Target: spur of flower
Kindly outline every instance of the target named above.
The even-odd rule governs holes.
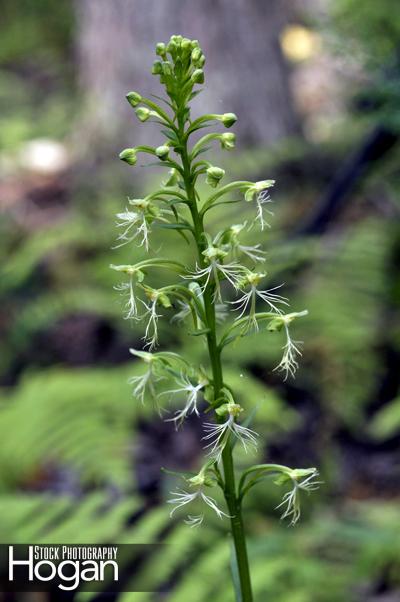
[[[269,189],[275,184],[275,180],[264,180],[256,182],[248,187],[245,193],[245,201],[250,202],[255,198],[256,202],[257,210],[257,216],[256,218],[260,224],[261,230],[263,230],[267,223],[264,219],[264,205],[271,202],[269,194]],[[267,212],[271,214],[270,210]]]
[[[258,325],[256,313],[256,301],[258,296],[263,301],[268,304],[269,308],[278,314],[283,313],[277,304],[288,305],[287,299],[275,293],[280,286],[274,287],[270,289],[260,290],[258,287],[259,283],[265,278],[266,273],[247,271],[245,275],[237,282],[237,287],[243,294],[240,298],[232,302],[230,302],[240,313],[237,319],[240,319],[249,309],[248,320],[246,327],[253,326],[255,330],[258,330]]]
[[[292,488],[284,494],[282,501],[276,508],[284,508],[280,519],[289,519],[291,526],[295,525],[300,518],[301,514],[300,496],[302,492],[310,493],[318,488],[322,481],[318,481],[319,474],[316,468],[310,468],[306,469],[288,469],[284,472],[275,480],[275,484],[281,485],[289,482]]]
[[[190,490],[180,489],[171,493],[173,497],[166,501],[171,504],[175,507],[171,510],[170,515],[172,517],[176,510],[197,500],[203,502],[213,510],[221,520],[224,517],[230,518],[230,516],[221,510],[218,506],[216,500],[205,492],[207,488],[211,488],[216,485],[215,479],[208,475],[207,471],[209,467],[209,463],[207,463],[198,474],[193,477],[186,479]],[[189,514],[185,522],[190,526],[194,527],[198,526],[203,522],[204,514],[194,516]]]
[[[182,374],[176,381],[178,388],[163,392],[163,395],[178,395],[185,394],[186,400],[184,407],[181,409],[176,411],[174,417],[166,420],[167,421],[173,421],[177,429],[187,417],[187,416],[194,413],[198,416],[200,416],[197,405],[200,392],[205,388],[208,383],[208,378],[204,375],[198,375],[197,384],[193,384],[188,375]]]
[[[213,283],[215,287],[214,300],[222,302],[221,281],[226,280],[235,288],[237,288],[237,283],[246,268],[237,263],[228,263],[224,264],[223,260],[227,257],[228,253],[219,247],[210,244],[202,253],[206,264],[204,268],[197,266],[195,271],[191,272],[183,278],[201,280],[201,291],[204,292],[209,283]]]
[[[223,422],[213,423],[204,423],[204,429],[206,434],[202,439],[208,443],[204,446],[208,451],[209,456],[213,458],[217,461],[221,460],[221,455],[230,435],[237,439],[242,445],[246,452],[252,447],[257,447],[257,433],[237,423],[238,416],[242,413],[243,409],[239,404],[235,403],[228,392],[226,392],[231,399],[230,401],[219,406],[215,411],[218,417]]]

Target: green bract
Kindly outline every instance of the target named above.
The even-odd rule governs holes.
[[[179,407],[169,420],[179,429],[188,416],[200,417],[202,407],[206,407],[208,421],[203,423],[205,458],[199,472],[188,479],[184,477],[186,489],[177,489],[169,501],[174,507],[171,513],[189,504],[201,506],[200,514],[188,516],[186,523],[194,528],[202,523],[205,509],[215,512],[220,519],[229,519],[236,555],[234,559],[241,602],[252,602],[252,595],[242,515],[242,502],[247,492],[270,474],[278,485],[292,487],[282,498],[283,515],[294,525],[300,515],[300,493],[315,490],[317,473],[315,469],[296,469],[274,464],[257,464],[245,470],[237,481],[232,452],[237,443],[248,453],[257,447],[258,435],[248,427],[249,416],[259,400],[245,399],[239,404],[234,392],[225,380],[222,358],[225,346],[251,335],[283,337],[282,357],[276,368],[284,373],[284,377],[294,376],[301,353],[300,344],[292,339],[290,330],[294,321],[306,315],[306,311],[284,313],[289,301],[277,292],[277,285],[266,289],[267,271],[263,268],[266,258],[260,242],[246,243],[245,234],[253,228],[251,240],[257,239],[257,231],[265,226],[265,205],[270,202],[268,193],[275,181],[270,179],[254,182],[243,180],[219,185],[226,172],[204,158],[211,144],[219,143],[222,150],[233,150],[236,140],[234,132],[211,131],[192,140],[192,134],[213,126],[230,128],[237,120],[235,113],[205,114],[192,120],[190,102],[203,84],[205,58],[198,41],[174,35],[167,44],[157,43],[156,52],[158,57],[152,70],[166,90],[166,108],[136,92],[130,92],[127,97],[141,123],[153,118],[160,125],[161,139],[156,147],[145,145],[123,150],[119,157],[130,165],[136,165],[138,151],[152,155],[167,172],[162,184],[144,198],[129,200],[127,207],[117,215],[120,231],[116,246],[136,244],[145,248],[150,257],[133,265],[110,266],[125,278],[116,288],[124,298],[125,318],[144,323],[144,350],[130,350],[143,365],[143,374],[132,377],[133,395],[142,402],[151,399],[159,406],[173,399]],[[159,344],[158,324],[165,314],[177,323],[186,322],[186,332],[205,341],[208,356],[205,366],[199,366],[173,352],[155,351]],[[191,264],[186,266],[174,259],[158,257],[150,242],[153,227],[165,230],[165,236],[181,235],[193,248]],[[249,218],[242,223],[226,223],[219,232],[205,222],[214,207],[233,202],[240,203],[249,211]],[[208,496],[209,487],[220,489],[226,505],[225,511],[220,508],[223,500]],[[202,198],[198,184],[203,177],[209,186],[215,189]],[[167,285],[160,287],[157,272],[161,267],[168,273]]]

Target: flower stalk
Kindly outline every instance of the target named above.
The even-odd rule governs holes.
[[[129,200],[130,207],[118,215],[118,227],[122,229],[116,245],[137,244],[150,253],[152,227],[177,232],[193,245],[195,267],[165,258],[152,257],[133,265],[110,266],[127,279],[115,287],[125,298],[125,318],[144,323],[144,350],[130,351],[145,364],[144,374],[130,378],[134,396],[143,403],[150,397],[158,407],[161,399],[185,400],[183,406],[168,419],[179,429],[189,415],[201,418],[200,400],[206,402],[209,422],[204,423],[205,461],[199,472],[191,477],[182,475],[186,486],[173,491],[171,516],[187,505],[202,505],[202,514],[188,514],[185,523],[196,528],[203,522],[205,510],[212,511],[222,520],[229,519],[239,585],[236,591],[237,602],[252,602],[253,598],[242,510],[243,500],[248,491],[267,475],[274,476],[276,485],[292,484],[292,489],[284,494],[282,501],[283,516],[293,524],[300,518],[300,494],[316,489],[316,469],[293,469],[275,464],[260,464],[247,468],[237,480],[233,451],[237,441],[247,453],[256,447],[258,434],[240,422],[245,409],[237,401],[223,374],[222,354],[226,346],[237,339],[253,334],[282,333],[286,336],[282,358],[277,367],[286,377],[293,376],[298,366],[299,344],[290,337],[291,322],[306,315],[307,311],[284,313],[287,299],[261,284],[268,274],[256,264],[265,262],[265,253],[259,244],[248,246],[240,238],[251,228],[265,228],[264,205],[270,202],[269,192],[274,180],[232,182],[219,186],[226,172],[203,158],[207,145],[216,141],[223,150],[233,150],[235,143],[234,132],[209,132],[193,143],[191,137],[196,131],[216,125],[229,129],[238,119],[233,113],[206,114],[193,121],[190,116],[190,101],[198,92],[197,86],[203,84],[205,58],[197,41],[173,35],[168,44],[158,43],[156,49],[157,58],[152,70],[166,90],[168,111],[135,91],[126,95],[140,122],[151,120],[161,124],[165,139],[156,147],[140,146],[123,150],[119,157],[131,166],[136,165],[138,152],[150,154],[169,172],[160,189],[142,199]],[[208,366],[197,368],[177,353],[154,351],[158,344],[158,321],[169,311],[176,322],[192,320],[193,334],[206,340]],[[223,203],[240,202],[223,198],[232,194],[241,196],[245,208],[252,207],[253,217],[241,224],[231,224],[213,235],[205,221],[209,211]],[[179,280],[155,289],[152,273],[160,267]],[[198,177],[204,177],[212,193],[202,201],[197,188]],[[227,506],[224,510],[213,492],[214,487],[221,490]],[[238,313],[228,326],[220,326],[221,318]],[[261,302],[267,311],[257,311]],[[175,386],[163,385],[172,379]]]

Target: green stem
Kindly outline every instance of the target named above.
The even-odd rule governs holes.
[[[247,551],[245,535],[240,502],[236,490],[235,477],[231,442],[229,438],[222,454],[222,460],[224,472],[224,494],[230,515],[231,531],[234,543],[241,595],[237,602],[252,602],[253,600]],[[183,169],[183,178],[194,227],[194,236],[197,244],[199,264],[201,268],[205,268],[205,260],[203,254],[207,244],[204,234],[203,218],[198,211],[193,175],[191,169],[191,163],[187,147],[187,138],[184,132],[184,121],[178,114],[179,134],[182,145],[180,149]],[[221,352],[217,343],[216,326],[216,317],[214,301],[214,286],[210,283],[204,290],[204,302],[206,326],[209,330],[207,338],[209,356],[213,377],[214,397],[215,401],[220,397],[223,386],[223,373],[221,361]]]

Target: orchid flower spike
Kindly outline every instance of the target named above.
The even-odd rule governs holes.
[[[208,155],[209,143],[220,145],[222,150],[234,150],[237,136],[231,131],[220,133],[221,127],[230,128],[238,120],[234,113],[204,114],[194,119],[191,114],[191,101],[199,92],[204,80],[205,57],[198,41],[174,34],[167,43],[158,43],[152,73],[158,77],[168,97],[152,96],[148,98],[135,91],[129,92],[127,98],[139,121],[162,125],[162,137],[156,147],[143,145],[123,150],[119,157],[130,166],[137,165],[139,152],[151,155],[159,167],[168,172],[145,198],[130,199],[117,215],[117,248],[132,242],[150,254],[133,265],[110,266],[115,270],[124,274],[126,278],[114,288],[124,297],[124,318],[144,322],[144,351],[131,350],[132,354],[143,361],[144,369],[129,379],[135,397],[143,404],[150,397],[161,413],[158,399],[167,394],[175,404],[167,419],[178,428],[189,417],[197,417],[208,412],[214,416],[204,424],[204,445],[208,459],[196,476],[183,477],[185,485],[171,493],[171,517],[179,509],[195,502],[212,509],[219,518],[239,518],[244,495],[268,474],[279,474],[280,483],[292,485],[279,504],[283,517],[295,524],[300,516],[300,491],[312,492],[318,485],[316,469],[295,470],[275,464],[253,466],[243,472],[236,485],[232,452],[243,446],[245,453],[257,447],[258,434],[240,420],[244,408],[236,402],[228,382],[223,360],[226,347],[265,324],[268,331],[282,331],[286,337],[281,360],[275,369],[283,372],[285,379],[296,374],[301,344],[291,338],[291,322],[308,312],[283,313],[289,303],[276,286],[264,284],[266,270],[257,266],[267,258],[260,241],[246,238],[257,222],[263,230],[267,225],[269,194],[275,180],[252,181],[247,180],[230,181],[224,169],[210,162]],[[166,308],[173,323],[180,322],[190,317],[190,335],[207,349],[209,376],[200,366],[172,351],[154,351],[159,339],[159,323]],[[198,262],[190,270],[182,261],[180,249],[175,250],[173,256],[163,256],[150,245],[152,231],[155,227],[166,236],[180,235],[188,244]],[[253,217],[242,223],[225,222],[219,231],[211,233],[208,224],[213,228],[220,222],[209,218],[215,210],[243,201],[253,206]],[[203,524],[204,512],[188,514],[184,523],[193,528]],[[238,531],[236,521],[231,521],[231,528],[236,547],[245,545],[242,527]],[[222,508],[208,490],[216,485],[222,490],[227,505]],[[239,584],[249,583],[247,562],[238,562]],[[237,311],[238,317],[220,328],[219,323],[233,314],[227,308]],[[234,298],[223,302],[224,287],[233,288]],[[198,181],[211,188],[204,198]],[[210,127],[214,129],[201,136],[198,131]],[[226,211],[225,217],[235,214],[231,211]],[[167,277],[159,276],[160,268]]]

